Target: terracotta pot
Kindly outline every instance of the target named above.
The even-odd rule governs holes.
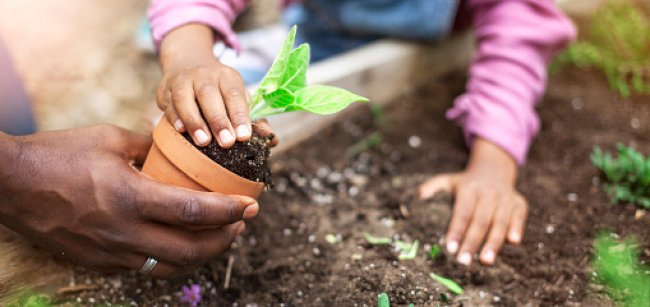
[[[154,128],[153,135],[154,143],[146,159],[142,169],[143,172],[162,182],[199,191],[208,191],[231,195],[242,195],[257,198],[265,187],[264,183],[252,181],[242,177],[226,169],[206,156],[185,139],[181,134],[176,131],[166,118],[162,118],[158,125]]]

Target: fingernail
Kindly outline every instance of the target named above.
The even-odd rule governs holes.
[[[254,217],[258,214],[259,210],[259,205],[256,203],[253,204],[248,206],[245,210],[243,216],[244,219],[249,219]]]
[[[458,248],[459,246],[457,241],[451,241],[447,243],[447,251],[452,254],[455,254],[458,250]]]
[[[177,132],[181,132],[184,128],[184,126],[183,122],[179,119],[178,119],[174,122],[174,126]]]
[[[458,262],[462,264],[467,266],[471,264],[472,260],[472,256],[467,252],[463,252],[465,253],[460,254],[458,258],[457,259]]]
[[[519,233],[515,232],[511,232],[509,236],[511,241],[511,242],[515,243],[519,243],[521,239],[521,237]]]
[[[195,138],[198,143],[200,144],[204,144],[208,142],[209,138],[207,134],[202,130],[201,129],[197,129],[194,133]]]
[[[242,224],[238,227],[237,231],[237,235],[240,235],[245,231],[246,227],[245,223],[243,222],[239,223]]]
[[[495,259],[495,254],[493,250],[488,250],[484,252],[482,256],[482,260],[486,263],[491,264],[493,264]]]
[[[243,125],[241,125],[237,127],[237,137],[241,138],[245,137],[249,137],[251,135],[251,131],[247,125],[241,124]]]
[[[234,140],[234,138],[228,129],[224,129],[219,132],[219,137],[221,141],[222,144],[229,144],[233,142]]]

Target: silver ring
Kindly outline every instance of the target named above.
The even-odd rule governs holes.
[[[143,275],[148,275],[153,269],[157,264],[158,262],[155,258],[151,257],[149,257],[146,261],[144,265],[138,270],[138,273],[145,274]]]

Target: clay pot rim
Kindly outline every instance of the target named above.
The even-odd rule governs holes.
[[[153,139],[163,155],[179,169],[190,178],[202,186],[211,191],[218,191],[220,188],[218,183],[224,179],[232,181],[236,184],[251,190],[257,190],[261,191],[265,186],[265,182],[256,182],[240,176],[225,168],[208,157],[190,143],[178,132],[174,128],[164,116],[155,128],[153,132]]]

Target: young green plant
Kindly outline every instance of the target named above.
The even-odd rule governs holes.
[[[593,265],[596,275],[596,280],[604,284],[607,288],[609,294],[615,301],[620,302],[622,306],[650,306],[650,266],[642,264],[639,260],[639,244],[636,240],[629,238],[623,241],[615,240],[611,234],[603,233],[596,238],[595,245],[595,257],[593,261]]]
[[[308,44],[303,44],[294,49],[297,27],[293,26],[272,66],[261,82],[256,93],[252,98],[249,106],[250,110],[250,118],[254,120],[273,115],[297,111],[305,111],[317,114],[324,115],[336,113],[342,110],[354,102],[367,102],[368,99],[337,87],[318,85],[307,85],[306,73],[310,62],[310,48]]]
[[[618,144],[617,149],[618,153],[618,157],[613,157],[610,153],[604,152],[598,147],[595,148],[591,156],[592,163],[601,170],[608,182],[604,186],[605,190],[610,196],[612,203],[625,202],[636,204],[650,210],[650,158],[646,158],[640,153],[632,148]]]

